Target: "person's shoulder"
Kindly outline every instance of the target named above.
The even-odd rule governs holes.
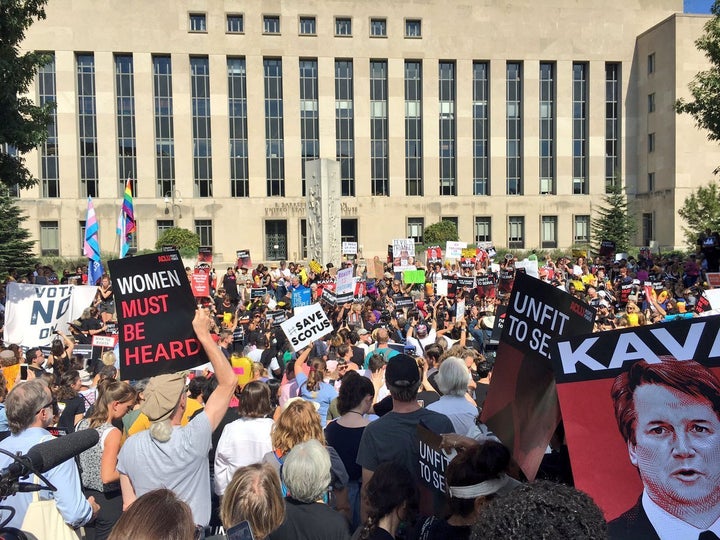
[[[427,408],[421,408],[418,415],[420,419],[430,427],[434,429],[438,429],[447,430],[449,425],[449,430],[452,431],[452,423],[448,417],[444,414]]]
[[[608,537],[619,540],[641,538],[651,540],[659,538],[648,517],[639,498],[635,505],[613,520],[608,523]]]

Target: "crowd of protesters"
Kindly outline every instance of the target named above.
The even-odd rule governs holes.
[[[696,256],[584,257],[539,258],[533,253],[523,262],[508,254],[496,262],[482,249],[465,261],[426,263],[424,283],[407,283],[392,262],[370,268],[347,261],[339,266],[278,262],[253,268],[230,267],[220,276],[210,272],[212,296],[199,299],[193,327],[211,362],[203,373],[170,374],[137,381],[122,381],[114,353],[92,360],[75,353],[75,343],[87,343],[93,334],[112,332],[115,310],[110,276],[101,277],[96,298],[81,317],[56,335],[49,352],[10,343],[0,353],[0,431],[10,432],[0,448],[20,453],[53,434],[93,428],[101,434],[101,443],[65,464],[47,478],[56,482],[55,502],[65,522],[91,538],[225,538],[228,532],[248,528],[256,539],[402,538],[407,539],[496,538],[504,515],[517,511],[530,496],[543,514],[523,517],[532,531],[570,511],[578,518],[563,525],[567,537],[604,538],[607,530],[601,512],[581,493],[543,482],[527,485],[501,442],[479,420],[495,362],[496,321],[507,304],[516,271],[537,271],[538,278],[597,307],[596,331],[690,317],[702,309],[708,271],[717,271],[717,260],[701,248]],[[293,301],[304,291],[324,307],[333,332],[294,352],[279,324],[292,315]],[[416,426],[419,422],[442,436],[443,445],[458,452],[446,470],[447,495],[428,489],[415,470],[418,459]],[[16,280],[45,284],[87,281],[82,267],[58,277],[52,268],[38,266],[34,273]],[[337,271],[350,266],[360,285],[346,303],[334,294]],[[550,453],[538,476],[572,483],[568,460],[556,461]],[[31,495],[17,493],[3,502],[16,509],[8,524],[21,529]],[[251,368],[240,378],[232,368],[243,365]],[[11,458],[1,455],[0,467],[7,467]]]

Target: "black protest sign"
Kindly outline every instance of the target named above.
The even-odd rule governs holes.
[[[529,480],[533,480],[552,435],[561,419],[552,367],[550,361],[551,341],[555,338],[575,335],[590,332],[593,328],[595,309],[563,291],[523,273],[518,273],[515,277],[497,354],[497,361],[482,413],[482,420],[512,452],[514,458]]]
[[[442,451],[441,446],[442,436],[433,432],[421,424],[417,424],[417,435],[419,446],[419,459],[418,464],[421,481],[427,486],[436,492],[444,494],[446,491],[445,474],[445,470],[449,462],[448,456]]]
[[[505,322],[506,318],[507,306],[503,305],[497,305],[495,312],[495,318],[494,325],[492,330],[491,339],[492,341],[499,342],[501,337]]]
[[[479,298],[495,298],[496,294],[496,278],[494,274],[485,274],[476,276],[476,281],[477,293]]]
[[[190,369],[208,362],[207,354],[197,340],[192,326],[196,305],[182,261],[177,252],[151,254],[109,261],[108,265],[113,278],[113,289],[116,302],[119,329],[120,373],[122,379],[131,380]]]
[[[283,310],[278,310],[276,311],[271,311],[266,314],[267,318],[272,321],[272,326],[279,326],[283,322],[287,321],[287,312]]]
[[[607,240],[603,240],[600,245],[599,254],[602,257],[612,257],[616,250],[616,245],[614,241]]]
[[[330,305],[336,305],[337,302],[337,298],[334,292],[328,288],[325,287],[322,289],[322,293],[321,298]]]
[[[253,299],[262,299],[267,293],[267,288],[265,287],[256,287],[250,289],[250,298]]]
[[[471,276],[458,276],[457,279],[457,286],[460,287],[467,287],[471,288],[475,287],[475,277]]]
[[[396,308],[413,307],[414,303],[411,296],[403,295],[394,295],[393,298],[393,302]]]

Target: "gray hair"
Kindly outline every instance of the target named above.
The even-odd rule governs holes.
[[[8,423],[11,433],[17,434],[23,431],[32,425],[40,409],[47,403],[48,395],[47,390],[48,386],[43,379],[38,378],[18,384],[10,391],[5,401],[6,412]]]
[[[470,376],[469,370],[461,358],[454,356],[450,356],[444,360],[440,366],[437,377],[437,383],[440,390],[444,395],[462,396],[467,392]]]
[[[288,489],[289,495],[296,500],[307,503],[318,501],[328,489],[331,481],[330,469],[331,465],[329,454],[326,448],[317,440],[313,439],[294,446],[283,463],[282,472],[282,478]]]

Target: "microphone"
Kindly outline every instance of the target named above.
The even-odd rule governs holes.
[[[8,478],[16,479],[24,477],[33,472],[44,473],[79,454],[91,448],[99,442],[99,433],[93,429],[86,429],[37,444],[30,448],[24,456],[20,456],[19,460],[0,471],[0,475],[3,479]]]

